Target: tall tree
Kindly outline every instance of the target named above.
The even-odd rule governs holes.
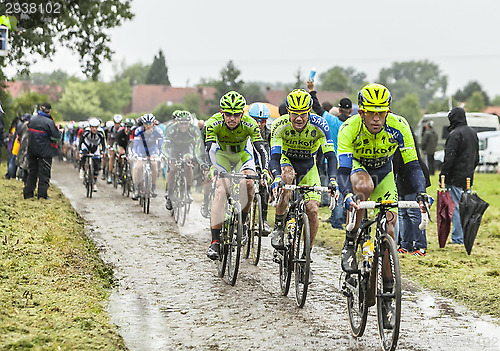
[[[379,82],[385,85],[390,90],[394,100],[403,99],[407,94],[411,93],[418,94],[420,105],[426,107],[429,102],[435,97],[444,97],[446,92],[447,84],[447,76],[443,75],[437,65],[426,60],[422,61],[396,62],[389,68],[382,69],[379,74]]]
[[[486,106],[484,96],[482,92],[480,91],[474,91],[471,96],[467,101],[465,107],[467,111],[472,112],[481,112],[485,107]]]
[[[464,102],[471,98],[472,96],[475,92],[479,92],[483,95],[484,103],[484,104],[488,106],[489,104],[489,99],[488,95],[484,91],[481,86],[477,81],[470,81],[464,88],[460,90],[460,89],[454,94],[454,98],[459,101]]]
[[[146,78],[146,84],[157,84],[166,85],[170,86],[171,84],[168,77],[168,69],[166,65],[166,60],[161,49],[158,56],[155,56],[153,62],[148,71]]]
[[[109,83],[99,82],[97,84],[97,90],[100,101],[100,107],[102,108],[103,112],[101,117],[107,120],[112,118],[116,114],[121,114],[124,107],[130,103],[132,96],[132,89],[129,84],[127,79],[120,80],[122,81]]]
[[[41,85],[51,85],[64,86],[71,77],[65,72],[59,69],[49,73],[45,73],[35,72],[28,74],[22,74],[15,77],[14,76],[14,80],[29,80],[32,84]]]
[[[391,110],[396,114],[403,116],[414,129],[417,126],[418,122],[422,116],[418,95],[414,94],[406,94],[403,99],[397,100],[393,102],[391,106]]]
[[[39,55],[43,58],[50,58],[56,50],[56,45],[65,46],[79,55],[83,73],[93,80],[97,80],[99,75],[102,61],[111,59],[112,51],[109,46],[110,37],[107,30],[121,25],[124,20],[131,19],[133,15],[130,10],[131,0],[108,0],[104,1],[90,0],[53,0],[49,2],[45,0],[30,0],[29,5],[36,6],[37,11],[22,15],[18,15],[18,27],[23,29],[20,34],[14,32],[10,39],[10,51],[7,57],[0,59],[0,81],[6,81],[1,68],[7,65],[17,66],[19,72],[29,72],[29,67],[35,59],[35,55]],[[27,2],[20,0],[11,0],[11,2],[21,4]],[[43,14],[39,9],[44,8]]]
[[[64,93],[60,101],[53,106],[55,110],[59,111],[63,116],[63,120],[74,120],[78,121],[85,120],[93,116],[101,117],[103,112],[98,91],[98,82],[68,82]]]
[[[350,93],[357,91],[366,83],[366,74],[362,72],[357,72],[353,67],[344,68],[339,66],[335,66],[327,71],[320,74],[319,76],[321,83],[320,90],[331,91],[342,91]]]
[[[221,97],[229,91],[233,90],[242,93],[241,89],[242,89],[244,83],[243,80],[239,79],[241,72],[234,64],[231,59],[226,65],[220,72],[220,80],[206,80],[202,79],[200,83],[202,85],[207,85],[215,87],[217,91],[214,97],[214,99],[209,101],[211,108],[209,109],[209,113],[216,113],[219,109],[219,101]]]

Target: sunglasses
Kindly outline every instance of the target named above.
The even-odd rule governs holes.
[[[257,123],[266,123],[267,121],[267,119],[259,118],[254,118]]]
[[[243,112],[233,113],[227,112],[223,112],[226,117],[232,117],[230,116],[239,117],[243,114]]]

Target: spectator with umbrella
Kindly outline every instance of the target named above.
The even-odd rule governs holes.
[[[455,210],[456,205],[452,198],[450,192],[446,189],[445,182],[445,176],[441,175],[440,187],[437,192],[436,210],[436,214],[437,230],[439,246],[440,248],[444,248],[450,232],[451,226],[452,217]]]
[[[479,145],[477,134],[472,128],[467,125],[466,115],[464,109],[459,107],[455,107],[449,112],[448,117],[450,124],[448,128],[450,132],[446,140],[445,147],[445,156],[440,176],[445,176],[446,187],[450,190],[451,197],[455,203],[455,208],[452,219],[452,243],[457,244],[463,244],[464,240],[459,211],[458,204],[462,194],[466,188],[466,178],[470,178],[471,186],[473,182],[474,170],[479,162]]]
[[[466,192],[462,193],[459,204],[460,210],[459,209],[461,222],[464,235],[464,245],[469,256],[470,255],[482,217],[489,204],[480,198],[476,193],[471,191],[471,179],[467,177],[467,188]]]

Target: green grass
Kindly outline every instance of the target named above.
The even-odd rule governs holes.
[[[445,296],[452,298],[481,313],[487,314],[500,318],[500,241],[500,175],[476,173],[473,188],[481,198],[490,203],[490,207],[486,211],[480,227],[470,257],[466,252],[463,245],[450,245],[451,233],[445,248],[439,249],[436,224],[435,205],[431,211],[433,222],[429,224],[427,231],[428,248],[426,257],[419,257],[407,255],[399,257],[403,276],[417,282],[426,287],[436,291]],[[335,255],[340,255],[346,232],[330,228],[330,224],[321,221],[315,244],[330,249]],[[436,198],[438,174],[430,179],[433,185],[427,189],[429,194]],[[321,220],[328,218],[330,213],[327,207],[321,207],[319,216]],[[274,223],[274,209],[270,206],[269,217],[270,223]]]
[[[112,271],[99,258],[93,243],[84,234],[84,225],[83,221],[58,189],[52,188],[48,191],[53,200],[47,201],[34,199],[24,200],[22,196],[22,182],[2,179],[6,171],[4,162],[0,168],[0,198],[0,272],[0,350],[19,349],[50,350],[98,349],[115,350],[127,349],[115,326],[110,323],[109,316],[104,308],[113,282]]]

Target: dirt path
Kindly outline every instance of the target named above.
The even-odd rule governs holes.
[[[88,232],[101,250],[103,259],[113,265],[120,285],[111,296],[108,309],[114,323],[118,325],[128,347],[132,350],[379,350],[375,313],[372,307],[364,337],[357,340],[351,337],[347,319],[345,299],[338,290],[340,271],[338,258],[319,248],[313,248],[314,284],[310,287],[305,308],[297,308],[291,291],[288,298],[280,295],[277,264],[273,263],[269,237],[263,240],[264,250],[258,268],[243,260],[235,287],[217,277],[216,266],[205,255],[209,242],[209,221],[199,214],[199,204],[193,204],[184,227],[178,228],[164,206],[163,193],[151,201],[151,214],[145,215],[138,203],[122,196],[120,191],[98,180],[99,192],[88,200],[76,170],[71,166],[55,161],[53,169],[53,183],[61,189],[79,213],[86,219]],[[403,313],[398,350],[500,350],[500,328],[460,306],[406,282],[403,297]]]

